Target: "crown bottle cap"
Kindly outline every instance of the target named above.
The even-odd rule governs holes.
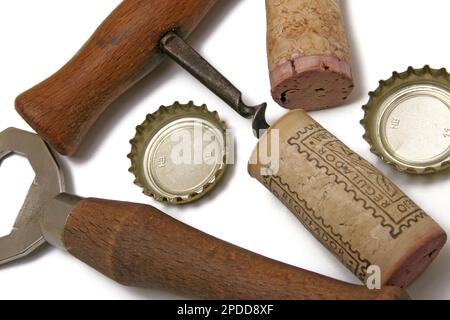
[[[365,117],[361,122],[366,132],[364,137],[371,146],[372,151],[400,171],[418,174],[424,174],[438,172],[450,167],[450,76],[445,69],[436,70],[426,66],[421,69],[414,69],[410,67],[406,72],[400,73],[394,72],[392,77],[385,81],[380,81],[380,85],[376,91],[370,93],[370,100],[363,108],[365,112]]]
[[[129,155],[132,164],[130,170],[136,177],[135,184],[143,188],[145,194],[154,197],[157,201],[175,204],[185,204],[199,199],[211,190],[220,181],[226,170],[227,164],[226,125],[218,116],[217,112],[210,112],[205,105],[198,107],[191,103],[184,105],[177,102],[171,106],[167,107],[162,106],[158,111],[147,116],[146,120],[137,129],[136,136],[130,141],[132,149]]]

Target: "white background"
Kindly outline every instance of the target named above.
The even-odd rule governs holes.
[[[249,121],[240,118],[220,100],[173,63],[168,62],[115,103],[96,126],[76,158],[64,160],[69,190],[81,195],[147,203],[162,209],[178,219],[222,239],[273,258],[346,281],[358,283],[355,277],[315,240],[280,202],[247,174],[246,163],[256,141],[252,135]],[[443,0],[376,0],[364,1],[346,0],[343,8],[353,48],[356,89],[348,105],[332,110],[313,113],[315,118],[357,152],[372,162],[385,173],[446,229],[450,232],[450,183],[448,171],[432,177],[413,176],[397,173],[369,152],[369,147],[362,138],[363,130],[359,123],[363,115],[361,107],[368,99],[367,93],[377,87],[378,80],[388,78],[393,70],[404,71],[409,66],[419,67],[428,64],[436,68],[449,67],[450,45],[448,41],[450,2]],[[238,163],[230,169],[220,188],[198,203],[183,207],[166,207],[141,194],[128,171],[129,161],[126,156],[130,149],[128,140],[134,136],[135,126],[160,105],[172,104],[176,100],[183,102],[193,100],[198,104],[206,103],[211,109],[219,111],[222,117],[235,132],[238,143]],[[13,104],[16,96],[56,71],[74,54],[103,19],[119,4],[120,0],[64,0],[1,0],[0,5],[0,130],[12,126],[30,129],[14,110]],[[285,112],[270,98],[265,45],[265,9],[263,0],[222,0],[189,41],[241,89],[249,103],[269,102],[269,117],[272,122]],[[31,256],[0,268],[0,298],[166,299],[179,297],[166,292],[122,287],[62,251],[48,247]],[[11,227],[33,175],[23,160],[14,158],[4,162],[0,171],[0,228],[3,234]],[[409,290],[413,298],[450,299],[450,251],[447,245],[436,261]]]

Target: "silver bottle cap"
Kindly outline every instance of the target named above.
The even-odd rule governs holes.
[[[216,112],[210,112],[205,105],[198,107],[191,102],[185,105],[177,103],[168,107],[162,107],[156,112],[148,116],[144,123],[137,127],[137,134],[131,142],[132,150],[129,156],[132,163],[130,170],[136,177],[135,183],[143,188],[145,194],[154,197],[157,201],[179,204],[189,203],[199,199],[211,190],[220,181],[226,169],[227,148],[226,143],[226,127],[224,122],[220,120]]]
[[[445,69],[435,70],[427,66],[422,69],[409,68],[406,72],[400,73],[395,72],[389,80],[380,82],[380,86],[375,92],[371,92],[368,104],[364,106],[365,116],[362,123],[366,131],[364,137],[372,147],[372,151],[379,156],[386,162],[401,171],[418,174],[424,174],[438,172],[450,167],[450,77]]]

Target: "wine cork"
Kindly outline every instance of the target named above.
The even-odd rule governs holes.
[[[297,110],[290,112],[273,125],[261,139],[253,154],[249,164],[249,173],[266,187],[287,206],[313,235],[345,264],[355,275],[365,282],[371,274],[368,270],[370,266],[378,267],[381,272],[381,284],[407,287],[419,276],[436,257],[446,241],[446,234],[442,228],[386,177],[373,166],[350,149],[315,121],[305,111]],[[268,162],[269,157],[264,150],[269,150],[268,154],[276,154],[275,150],[279,150],[279,156]]]
[[[272,91],[272,95],[276,102],[285,108],[294,109],[300,108],[309,111],[328,108],[340,105],[346,101],[354,87],[352,78],[351,57],[339,0],[266,0],[268,32],[267,38],[269,67]]]

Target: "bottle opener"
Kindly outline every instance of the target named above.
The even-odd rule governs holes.
[[[123,285],[164,288],[186,295],[212,299],[394,299],[408,298],[407,292],[393,286],[371,291],[364,287],[345,283],[272,260],[224,242],[177,221],[153,207],[137,204],[95,199],[85,199],[65,193],[63,174],[56,158],[42,139],[35,134],[13,128],[0,132],[0,161],[12,153],[27,157],[36,175],[10,236],[0,238],[0,265],[24,257],[46,242],[66,250],[79,259]]]

